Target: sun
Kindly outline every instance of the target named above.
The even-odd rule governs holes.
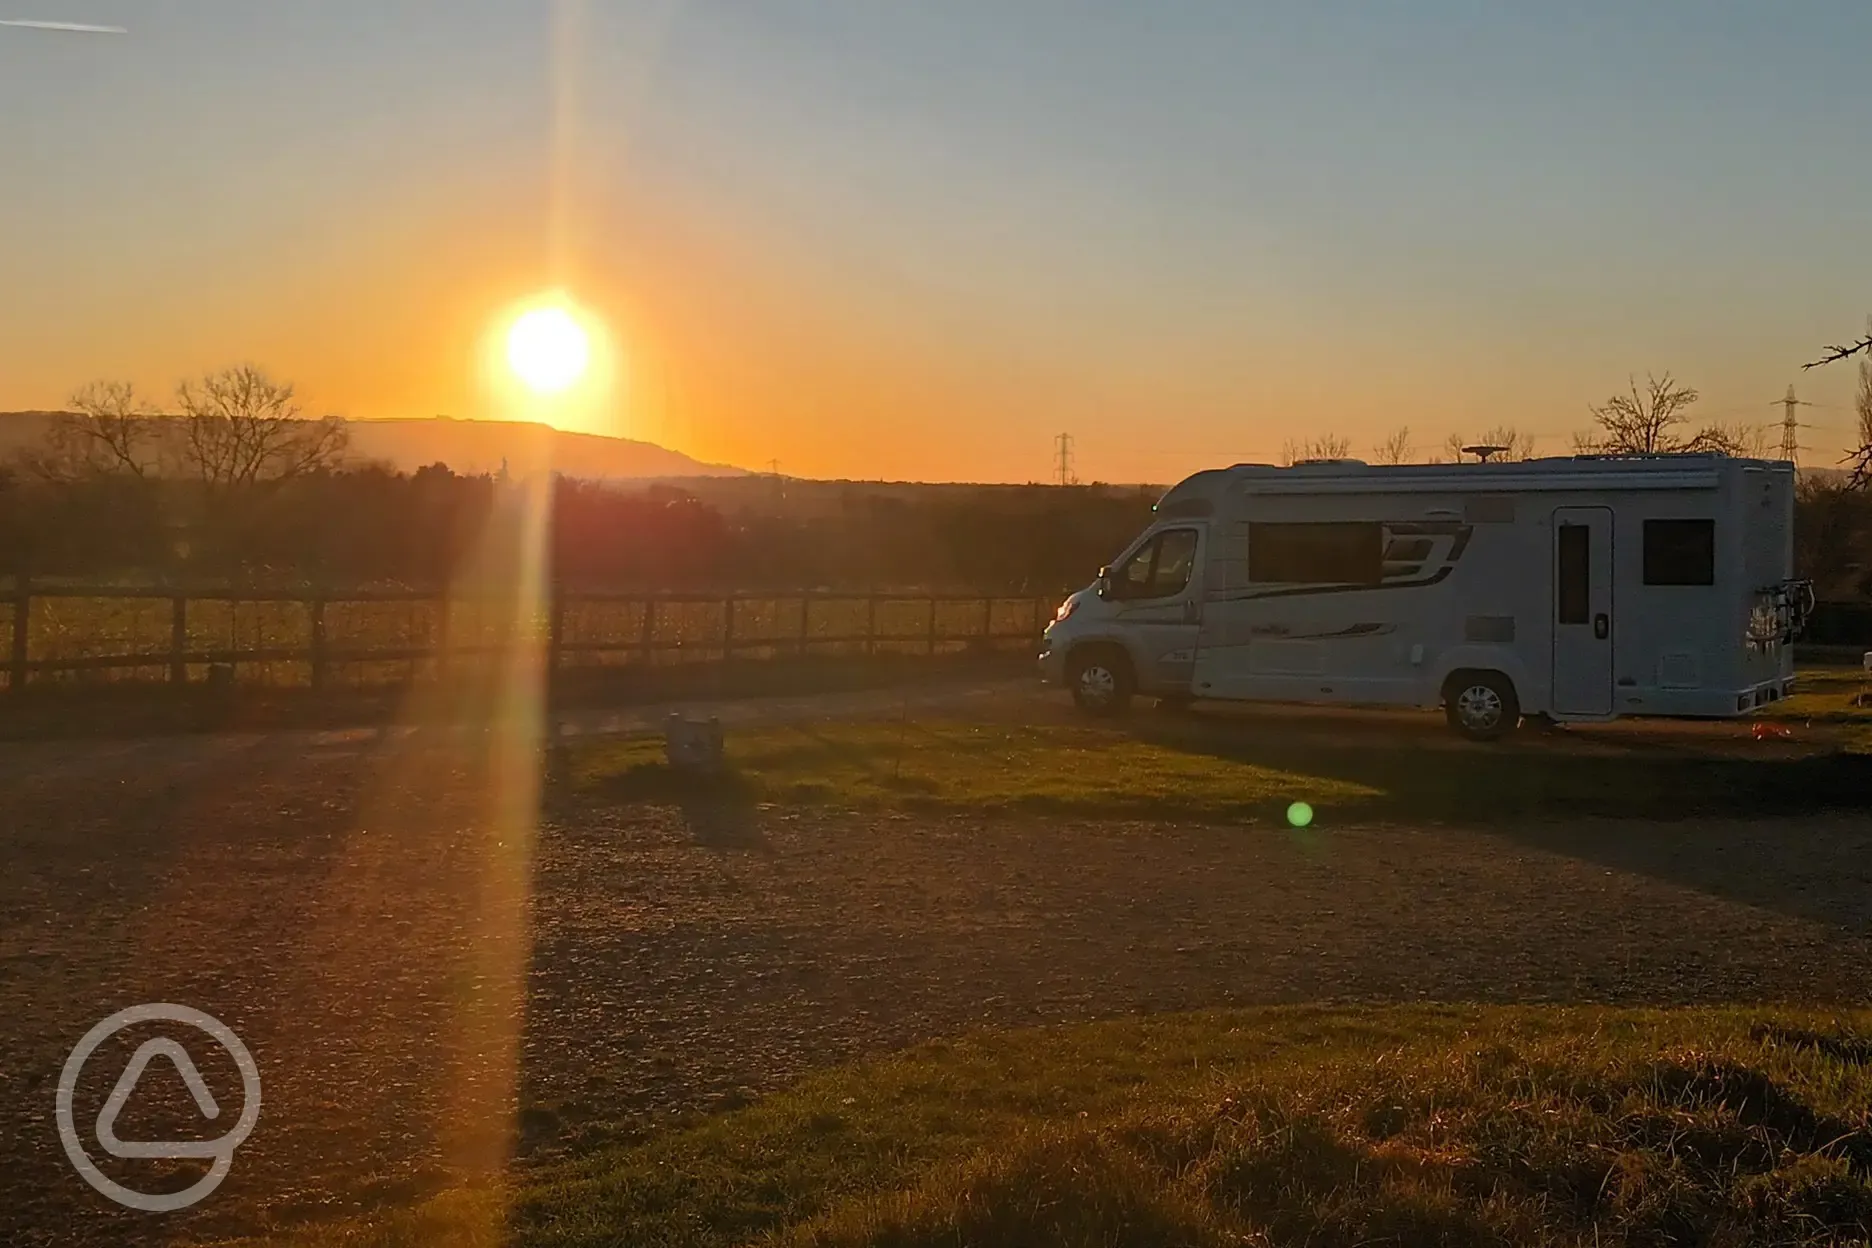
[[[580,299],[569,290],[548,288],[522,296],[486,319],[474,356],[486,416],[496,419],[540,424],[567,431],[608,434],[622,433],[622,406],[627,400],[627,360],[602,308]]]
[[[585,374],[591,362],[592,347],[590,335],[572,314],[563,307],[547,306],[529,310],[517,318],[507,333],[506,354],[508,363],[514,374],[534,393],[544,395],[560,394],[577,384]]]

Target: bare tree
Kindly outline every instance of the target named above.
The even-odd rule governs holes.
[[[1823,357],[1803,365],[1804,370],[1822,366],[1861,354],[1868,356],[1859,362],[1859,384],[1855,399],[1855,409],[1858,417],[1857,432],[1859,445],[1846,456],[1849,472],[1847,489],[1863,489],[1872,484],[1872,366],[1872,317],[1868,317],[1868,332],[1858,341],[1829,347]]]
[[[1685,443],[1682,449],[1686,451],[1715,453],[1734,457],[1767,458],[1770,450],[1770,439],[1766,428],[1762,425],[1743,422],[1734,424],[1713,423],[1705,427]]]
[[[1854,401],[1857,447],[1849,451],[1845,459],[1849,469],[1847,489],[1863,489],[1872,484],[1872,353],[1858,363],[1858,382]],[[1868,342],[1872,342],[1872,317],[1868,317]]]
[[[1464,434],[1454,433],[1449,436],[1444,445],[1447,462],[1458,463],[1462,462],[1466,446],[1482,446],[1498,448],[1488,457],[1495,462],[1517,462],[1534,458],[1534,439],[1532,434],[1523,432],[1510,425],[1499,425],[1484,431],[1480,438],[1472,442]]]
[[[1687,412],[1701,399],[1698,390],[1677,383],[1668,372],[1661,377],[1650,375],[1642,389],[1631,379],[1627,393],[1614,396],[1590,409],[1599,431],[1575,436],[1575,448],[1581,452],[1614,455],[1703,453],[1746,455],[1766,449],[1761,430],[1745,425],[1708,424],[1686,438],[1679,430],[1688,420]]]
[[[1324,460],[1343,459],[1348,456],[1351,444],[1348,438],[1335,434],[1325,434],[1299,443],[1287,442],[1283,449],[1283,463],[1288,466],[1309,460]]]
[[[176,395],[182,423],[179,455],[184,471],[198,480],[211,494],[285,481],[339,464],[349,441],[343,422],[335,417],[305,419],[289,384],[276,383],[253,366],[240,366],[180,384]]]
[[[1854,404],[1857,421],[1856,433],[1861,446],[1872,447],[1872,358],[1858,362],[1858,383]]]
[[[1574,436],[1576,448],[1584,452],[1604,454],[1668,454],[1694,449],[1676,431],[1685,421],[1687,412],[1701,397],[1696,389],[1678,384],[1667,371],[1661,378],[1650,374],[1642,391],[1631,378],[1627,394],[1614,394],[1604,403],[1589,408],[1599,432]]]
[[[1399,465],[1411,462],[1412,448],[1409,426],[1401,426],[1375,447],[1373,454],[1373,462],[1382,465]]]
[[[157,473],[161,456],[161,438],[150,406],[129,382],[99,381],[82,386],[68,401],[71,411],[55,416],[46,432],[43,446],[21,456],[25,467],[46,480],[67,482],[116,475],[147,479]]]
[[[1869,329],[1866,335],[1854,342],[1829,346],[1821,358],[1802,365],[1804,370],[1826,365],[1864,353],[1872,358],[1872,329]]]

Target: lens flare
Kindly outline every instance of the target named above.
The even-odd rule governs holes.
[[[1304,828],[1310,826],[1314,817],[1313,808],[1307,803],[1302,800],[1291,803],[1287,810],[1287,820],[1293,828]]]

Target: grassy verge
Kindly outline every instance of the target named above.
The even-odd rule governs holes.
[[[1851,690],[1833,680],[1773,709],[1775,717],[1809,742],[1822,729],[1832,737],[1829,748],[1789,750],[1778,743],[1731,742],[1727,750],[1661,744],[1639,730],[1589,749],[1546,737],[1487,747],[1453,748],[1440,728],[1425,724],[1334,736],[1331,730],[1287,731],[1278,723],[1137,716],[1111,725],[945,720],[803,724],[733,732],[728,744],[732,773],[725,781],[688,782],[665,767],[659,740],[586,742],[574,751],[573,782],[589,794],[620,801],[729,801],[1110,817],[1151,817],[1216,821],[1279,820],[1296,800],[1336,817],[1486,823],[1507,819],[1578,817],[1684,818],[1745,814],[1780,815],[1864,806],[1872,777],[1872,713],[1850,705]]]
[[[287,1243],[375,1248],[438,1242],[574,1246],[609,1244],[957,1245],[1474,1244],[1844,1243],[1872,1232],[1872,1016],[1769,1011],[1405,1007],[1347,1010],[1308,1007],[1160,1017],[926,1045],[890,1060],[826,1074],[744,1110],[531,1176],[504,1199],[453,1195],[386,1223],[306,1232]]]
[[[1317,802],[1347,805],[1381,799],[1384,793],[1366,785],[1237,758],[1222,758],[1111,728],[1048,725],[1024,726],[940,719],[902,724],[861,721],[788,725],[731,733],[727,746],[733,773],[724,781],[705,784],[713,793],[759,801],[986,811],[1094,812],[1118,816],[1175,815],[1210,817],[1271,814],[1303,795]],[[594,742],[575,750],[574,784],[605,797],[664,801],[692,796],[702,788],[667,768],[660,739]]]
[[[1799,670],[1796,696],[1762,709],[1758,715],[1764,719],[1835,727],[1842,730],[1842,737],[1851,747],[1863,751],[1872,751],[1872,704],[1861,705],[1861,695],[1872,690],[1867,673],[1859,667],[1815,666]]]

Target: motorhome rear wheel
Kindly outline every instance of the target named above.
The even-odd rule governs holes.
[[[1513,684],[1503,674],[1492,672],[1463,672],[1453,676],[1447,688],[1445,708],[1448,721],[1455,730],[1472,740],[1487,741],[1497,739],[1517,725],[1520,717],[1519,703]]]

